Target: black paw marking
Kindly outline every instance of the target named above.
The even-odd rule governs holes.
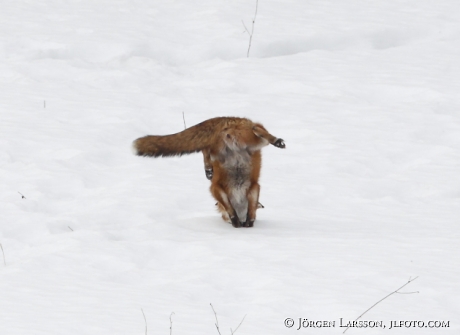
[[[212,180],[213,174],[213,170],[211,169],[205,169],[206,178],[209,180]]]
[[[232,217],[230,217],[231,222],[233,227],[237,228],[241,227],[241,224],[238,218],[239,217],[234,216]]]
[[[253,227],[254,225],[254,220],[251,220],[247,219],[246,222],[241,226],[245,227],[250,228],[248,227]]]
[[[280,138],[276,140],[273,144],[275,146],[279,148],[285,148],[285,144],[283,139]]]

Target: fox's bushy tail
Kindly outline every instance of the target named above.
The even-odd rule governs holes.
[[[219,122],[218,118],[214,119],[211,119],[186,129],[183,131],[175,134],[162,136],[149,135],[144,137],[139,138],[133,142],[133,147],[136,154],[142,156],[150,156],[154,157],[169,156],[180,156],[184,154],[188,154],[200,151],[212,145],[214,140],[213,131],[215,124]]]

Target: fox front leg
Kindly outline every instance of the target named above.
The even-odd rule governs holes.
[[[246,221],[241,225],[244,227],[252,227],[254,226],[254,222],[256,219],[256,212],[259,207],[259,205],[261,205],[258,201],[260,190],[260,185],[257,183],[253,183],[250,187],[247,193],[248,207],[248,211]]]
[[[241,222],[240,222],[235,210],[232,205],[229,199],[227,194],[218,183],[213,182],[210,189],[211,193],[218,203],[219,211],[223,212],[222,208],[223,208],[231,222],[233,227],[238,228],[242,226]]]

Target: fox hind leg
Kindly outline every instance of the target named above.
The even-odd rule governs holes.
[[[212,180],[213,174],[213,168],[211,159],[210,150],[208,149],[203,149],[202,151],[204,163],[205,171],[206,178],[209,180]]]
[[[280,148],[284,148],[286,147],[283,139],[279,138],[273,143],[271,144],[274,145],[276,147]]]
[[[255,135],[266,140],[271,144],[279,148],[285,148],[285,144],[283,139],[279,138],[276,137],[269,133],[263,126],[259,125],[255,125],[253,128],[253,131]]]

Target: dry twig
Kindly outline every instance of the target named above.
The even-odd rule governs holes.
[[[148,331],[147,327],[147,324],[146,317],[142,308],[141,309],[144,319],[145,323],[145,335],[147,335],[147,329]]]
[[[230,327],[231,335],[233,335],[235,332],[236,334],[236,332],[243,322],[246,316],[246,314],[241,321],[240,323],[235,330],[234,332]]]
[[[0,248],[2,251],[4,263],[5,267],[6,265],[6,263],[4,251],[2,245],[3,244],[0,244]]]
[[[219,328],[218,322],[217,315],[211,303],[210,304],[210,305],[215,315],[216,322],[215,325],[219,334],[220,335],[221,335]]]
[[[255,13],[254,17],[252,21],[252,28],[250,33],[249,29],[246,26],[243,20],[242,22],[246,32],[248,33],[250,38],[249,39],[249,44],[247,53],[247,57],[249,57],[250,50],[252,42],[252,39],[254,31],[254,27],[257,14],[258,8],[258,0],[256,0],[256,6]]]
[[[383,298],[381,299],[369,308],[354,320],[355,321],[359,320],[361,317],[373,308],[378,304],[392,295],[397,293],[402,294],[408,294],[419,293],[418,291],[414,292],[397,292],[400,290],[410,283],[418,278],[418,276],[413,279],[409,278],[408,282],[406,283],[396,290],[392,292]],[[346,328],[343,333],[345,333],[350,327],[350,326]]]
[[[210,304],[210,305],[214,313],[216,321],[215,325],[217,330],[219,334],[220,335],[221,335],[219,326],[218,322],[217,315],[211,303]],[[237,327],[234,331],[230,328],[231,335],[235,334],[236,332],[243,322],[246,316],[247,315],[245,315]]]
[[[169,320],[170,318],[170,335],[172,335],[172,315],[176,314],[173,312],[170,314]]]

